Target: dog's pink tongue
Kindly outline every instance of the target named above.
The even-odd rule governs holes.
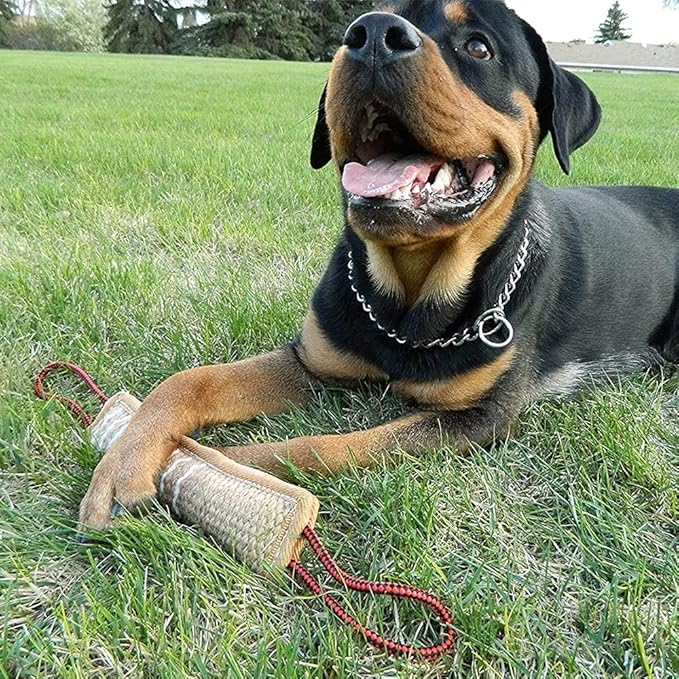
[[[343,186],[348,192],[367,198],[385,196],[416,181],[426,183],[432,171],[442,166],[444,161],[432,156],[422,155],[412,155],[403,157],[393,153],[387,153],[379,156],[370,161],[367,166],[356,162],[348,163],[344,169],[342,179]]]

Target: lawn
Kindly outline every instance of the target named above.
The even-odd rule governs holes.
[[[197,364],[236,360],[277,346],[293,338],[342,222],[332,170],[315,173],[306,164],[315,107],[328,67],[321,65],[102,55],[0,53],[0,676],[81,677],[351,677],[355,676],[490,677],[668,677],[679,674],[679,379],[668,371],[600,385],[570,401],[538,403],[525,413],[512,440],[462,459],[445,450],[329,480],[297,477],[321,499],[320,535],[345,567],[361,575],[405,580],[437,591],[454,612],[459,638],[453,655],[434,665],[393,660],[371,651],[285,574],[257,577],[191,530],[178,525],[160,509],[145,518],[122,517],[102,544],[76,544],[76,514],[97,457],[63,407],[34,400],[29,382],[40,366],[59,357],[83,364],[110,393],[124,387],[141,397],[172,372]],[[574,158],[571,178],[562,176],[546,148],[537,175],[548,183],[649,183],[679,187],[679,80],[674,76],[585,75],[606,109],[602,131]],[[211,432],[208,437],[228,443],[361,428],[399,412],[400,403],[369,388],[351,395],[334,390],[317,395],[305,411]],[[428,641],[418,608],[407,606],[397,614],[390,603],[352,596],[351,607],[360,618],[404,640]]]

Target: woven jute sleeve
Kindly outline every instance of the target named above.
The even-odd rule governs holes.
[[[159,500],[168,505],[176,516],[186,523],[199,526],[226,550],[258,572],[265,572],[265,564],[274,564],[284,567],[299,556],[304,544],[301,532],[307,526],[314,527],[320,503],[312,493],[258,470],[239,464],[217,451],[184,437],[179,448],[175,450],[157,481]],[[90,427],[91,441],[98,450],[105,452],[124,431],[141,402],[127,392],[120,392],[108,400]]]

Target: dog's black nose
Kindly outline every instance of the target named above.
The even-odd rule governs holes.
[[[349,57],[365,64],[372,68],[380,67],[416,53],[422,45],[422,41],[414,26],[400,16],[394,14],[381,12],[371,12],[360,17],[350,25],[344,37],[343,44],[348,48],[347,53]]]

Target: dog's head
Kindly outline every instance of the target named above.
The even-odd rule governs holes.
[[[349,224],[363,238],[396,245],[446,238],[477,223],[503,222],[528,180],[539,144],[550,133],[556,155],[563,170],[569,172],[569,154],[588,140],[598,127],[601,111],[593,94],[582,81],[550,60],[543,42],[534,30],[499,0],[403,0],[386,4],[356,20],[347,30],[343,44],[335,57],[319,109],[311,155],[312,166],[318,169],[333,159],[341,175]]]

